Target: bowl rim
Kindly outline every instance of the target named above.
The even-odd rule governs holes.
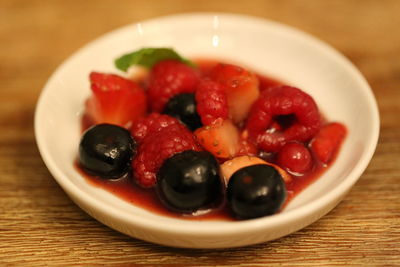
[[[75,200],[84,204],[112,217],[131,225],[135,225],[143,229],[174,234],[181,234],[194,236],[199,235],[210,235],[225,236],[245,232],[260,230],[308,216],[321,209],[348,191],[356,182],[367,167],[375,151],[379,139],[380,122],[377,102],[369,85],[358,69],[345,57],[332,47],[307,33],[281,23],[257,17],[239,14],[219,12],[197,12],[195,13],[179,13],[136,22],[123,26],[104,34],[81,47],[60,64],[47,81],[38,99],[34,119],[34,131],[39,151],[45,164],[52,175],[65,191]],[[44,113],[44,103],[53,82],[58,75],[68,64],[82,53],[103,40],[119,34],[129,28],[138,24],[167,22],[172,20],[199,19],[209,19],[216,16],[225,19],[234,19],[238,21],[248,21],[259,24],[268,24],[295,35],[312,43],[325,52],[334,55],[337,61],[355,77],[357,81],[364,89],[365,96],[372,113],[371,129],[373,129],[371,140],[364,153],[350,172],[347,177],[328,192],[311,203],[307,203],[292,210],[270,216],[249,220],[223,222],[220,227],[192,227],[201,223],[205,226],[210,223],[206,221],[192,221],[180,219],[172,219],[177,223],[163,224],[151,219],[120,211],[104,201],[100,201],[74,184],[69,178],[56,164],[50,154],[45,148],[45,143],[40,126],[40,122]]]

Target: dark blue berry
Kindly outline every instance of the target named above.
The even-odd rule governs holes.
[[[196,110],[196,104],[194,94],[188,93],[183,93],[175,96],[170,99],[166,105],[163,113],[167,114],[178,119],[190,129],[193,131],[198,128],[202,126],[201,120]]]
[[[189,150],[183,152],[176,154],[164,162],[157,175],[157,188],[158,194],[162,202],[170,209],[177,212],[187,213],[191,213],[216,206],[223,200],[223,187],[219,172],[219,164],[211,153],[204,151],[200,152]]]
[[[92,175],[110,179],[118,178],[126,174],[130,170],[131,160],[135,151],[136,145],[128,130],[119,126],[108,124],[101,124],[90,127],[82,136],[79,147],[79,164],[85,171]]]
[[[274,214],[280,210],[286,199],[286,190],[284,182],[281,176],[277,170],[271,166],[262,164],[245,167],[240,169],[233,174],[229,180],[227,190],[227,198],[229,206],[235,216],[241,219],[255,218]]]

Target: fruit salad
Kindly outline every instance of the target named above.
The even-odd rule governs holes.
[[[114,65],[125,75],[109,73],[91,72],[89,77],[92,94],[86,100],[82,123],[83,132],[79,147],[77,166],[92,184],[96,184],[126,200],[155,212],[191,219],[217,218],[234,219],[250,219],[276,214],[299,192],[322,174],[333,162],[346,135],[346,127],[339,122],[330,122],[322,116],[314,99],[304,90],[261,75],[243,67],[215,60],[188,60],[169,48],[144,48],[117,58]]]

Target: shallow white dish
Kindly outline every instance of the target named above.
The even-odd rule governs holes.
[[[35,131],[38,147],[45,163],[56,180],[75,203],[96,219],[121,232],[140,239],[169,246],[193,248],[221,248],[242,246],[259,243],[285,236],[312,223],[335,207],[358,179],[367,166],[375,150],[379,132],[379,115],[375,99],[366,81],[351,63],[331,47],[302,32],[277,23],[247,16],[228,14],[195,13],[164,17],[126,26],[105,35],[85,46],[63,63],[49,79],[39,99],[35,116]],[[123,54],[140,48],[151,47],[172,47],[186,57],[197,57],[218,58],[240,63],[253,69],[262,74],[274,77],[303,89],[314,97],[322,112],[331,121],[340,121],[347,126],[349,134],[335,162],[325,174],[295,198],[280,214],[252,220],[228,222],[224,221],[189,221],[161,216],[130,204],[103,190],[89,185],[74,167],[80,135],[80,121],[84,100],[89,94],[88,73],[93,70],[118,73],[113,64],[114,59]]]

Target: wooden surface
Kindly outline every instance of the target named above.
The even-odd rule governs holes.
[[[217,1],[213,0],[189,1],[151,1],[147,0],[127,1],[24,1],[0,0],[0,225],[0,265],[87,264],[175,264],[184,266],[193,265],[243,265],[247,266],[288,265],[400,265],[400,28],[400,1],[375,0],[291,1]],[[49,76],[59,64],[78,48],[94,38],[117,27],[140,20],[167,14],[193,11],[222,11],[248,14],[267,18],[288,24],[310,33],[332,45],[349,58],[363,73],[372,87],[378,102],[381,115],[381,131],[380,140],[374,158],[361,178],[341,204],[320,220],[308,227],[289,236],[267,243],[243,248],[223,250],[185,250],[168,248],[133,239],[110,229],[96,221],[80,209],[70,200],[48,172],[40,157],[35,142],[33,130],[33,120],[35,105],[41,89]]]

